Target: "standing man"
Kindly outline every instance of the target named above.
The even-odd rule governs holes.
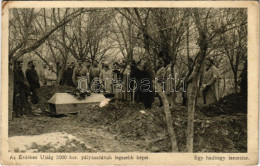
[[[90,75],[91,65],[90,61],[86,61],[86,64],[87,76],[88,87],[90,87]]]
[[[112,89],[113,75],[112,69],[111,71],[107,62],[104,62],[103,66],[103,70],[101,70],[100,77],[101,82],[104,88],[103,87],[104,91],[104,94],[111,94],[113,93]]]
[[[23,116],[25,113],[25,108],[27,104],[28,89],[25,78],[24,74],[22,70],[23,61],[17,61],[15,62],[14,75],[14,100],[13,104],[15,116],[18,117]]]
[[[37,71],[35,70],[35,66],[33,62],[34,61],[29,61],[27,65],[28,65],[28,67],[26,71],[26,77],[30,87],[30,91],[32,95],[32,102],[33,104],[37,104],[39,101],[38,92],[38,88],[40,88],[39,77]]]
[[[91,86],[91,90],[95,92],[100,92],[101,88],[101,84],[99,78],[100,78],[100,74],[101,72],[98,66],[98,63],[95,59],[93,63],[93,68],[90,69],[90,76]]]
[[[165,84],[165,88],[166,94],[170,108],[171,108],[175,105],[176,93],[175,88],[173,92],[172,90],[174,87],[175,82],[171,79],[168,78],[174,78],[174,80],[175,80],[175,75],[177,74],[176,69],[177,68],[172,68],[172,62],[169,60],[165,60],[164,63],[164,65],[167,64],[165,67],[165,74],[164,79],[166,80]]]
[[[47,65],[44,61],[42,64],[43,69],[39,71],[39,75],[40,83],[41,86],[46,86],[47,84],[46,78],[45,77],[45,73],[47,69]]]
[[[73,87],[74,85],[72,78],[73,74],[73,69],[74,71],[75,66],[74,62],[71,62],[68,66],[66,70],[64,72],[64,78],[63,76],[64,81],[64,85],[71,86]]]
[[[140,87],[139,89],[140,85],[139,84],[141,80],[140,76],[139,76],[141,71],[138,67],[138,66],[135,60],[133,60],[131,61],[130,70],[131,70],[130,74],[130,78],[136,80],[136,82],[131,81],[129,86],[130,86],[132,93],[131,91],[132,95],[132,99],[130,99],[134,102],[139,102],[141,101],[140,96]]]
[[[82,64],[82,60],[78,60],[77,62],[78,64],[73,70],[72,80],[74,84],[74,86],[78,86],[78,80],[82,78],[82,77],[86,77],[87,75],[87,71],[86,67]],[[86,84],[83,84],[81,85],[85,87],[80,87],[86,89],[87,89],[89,88],[84,86]]]
[[[126,101],[131,101],[131,92],[128,92],[128,85],[129,87],[128,82],[129,80],[127,79],[130,79],[130,74],[131,70],[130,65],[129,65],[127,60],[123,60],[122,63],[121,74],[122,72],[123,90],[124,90],[123,95],[123,100]]]
[[[50,61],[48,69],[45,71],[45,77],[47,84],[47,86],[51,86],[55,84],[57,79],[57,75],[56,74],[53,70],[54,70],[54,64],[51,62]]]
[[[141,79],[141,83],[140,87],[141,95],[140,93],[141,99],[144,105],[147,110],[151,109],[153,101],[154,101],[154,97],[153,84],[154,77],[152,71],[147,67],[149,66],[148,62],[144,61],[140,64],[141,71],[140,73]]]
[[[123,99],[122,98],[121,96],[121,92],[120,88],[117,88],[123,86],[121,85],[122,81],[121,83],[122,77],[120,71],[120,66],[118,62],[114,62],[113,65],[113,71],[112,69],[113,77],[113,89],[114,95],[116,106],[117,107],[119,100]]]
[[[218,79],[220,78],[219,71],[214,64],[214,62],[212,58],[208,58],[206,59],[206,63],[205,65],[206,69],[204,72],[202,83],[202,88],[203,100],[204,104],[206,104],[208,105],[213,103],[219,100],[218,91]]]
[[[165,75],[165,70],[164,65],[162,60],[158,60],[157,63],[157,69],[156,76],[155,74],[156,80],[154,81],[158,81],[154,83],[157,84],[159,84],[159,86],[154,85],[156,86],[155,88],[159,87],[161,91],[164,91],[165,86],[164,82],[165,83],[164,77]],[[163,106],[163,102],[160,96],[158,94],[160,103],[159,106],[161,107]]]

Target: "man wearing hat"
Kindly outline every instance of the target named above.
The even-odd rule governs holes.
[[[31,97],[32,101],[33,104],[37,104],[39,101],[38,92],[38,88],[40,88],[39,77],[37,71],[35,70],[35,66],[33,62],[34,61],[29,61],[27,65],[28,66],[26,72],[26,77],[30,87],[30,91],[32,95]]]
[[[14,75],[14,101],[13,99],[14,112],[16,117],[20,117],[20,116],[24,115],[25,111],[25,107],[27,103],[28,88],[26,82],[24,74],[22,70],[23,61],[17,61],[15,62]]]
[[[130,64],[129,64],[127,60],[122,60],[121,63],[121,70],[123,85],[123,92],[122,90],[123,100],[126,101],[131,101],[131,92],[129,92],[128,85],[129,87],[128,82],[128,80],[130,76],[131,70]]]
[[[86,78],[87,76],[87,71],[86,67],[82,64],[82,60],[78,59],[80,60],[77,60],[78,65],[73,69],[73,73],[72,78],[74,85],[74,86],[78,86],[78,80],[84,77]],[[83,87],[87,89],[89,88],[87,87]]]
[[[55,71],[54,66],[55,65],[51,62],[50,61],[48,69],[45,71],[45,76],[47,84],[47,86],[51,86],[55,84],[57,79],[57,76],[55,72],[53,71]]]
[[[120,66],[118,62],[114,62],[113,64],[113,68],[112,72],[113,76],[113,88],[114,96],[116,104],[117,105],[119,100],[123,99],[122,98],[121,95],[122,97],[120,90],[117,90],[118,85],[120,88],[120,82],[121,84],[120,80],[122,80],[122,77],[120,71]]]
[[[72,79],[73,73],[73,71],[75,67],[75,63],[73,62],[71,62],[68,66],[66,70],[64,72],[64,84],[68,86],[72,86],[73,88],[74,84]]]
[[[112,88],[113,78],[113,74],[112,70],[110,70],[108,63],[109,62],[104,62],[103,65],[103,69],[101,70],[100,77],[101,82],[104,88],[104,93],[107,94],[111,94],[113,93]]]
[[[41,69],[39,73],[40,85],[42,86],[46,86],[47,84],[46,78],[45,77],[45,73],[47,69],[47,65],[44,61],[42,64],[43,69],[42,67],[42,71]]]
[[[219,97],[218,90],[218,80],[220,77],[219,71],[214,64],[214,62],[213,58],[210,57],[206,59],[205,69],[202,80],[202,89],[203,99],[203,103],[208,105],[217,101],[218,101]]]
[[[91,66],[91,62],[87,60],[85,64],[86,69],[87,73],[87,77],[88,87],[90,87],[90,74]]]
[[[99,67],[98,68],[98,63],[95,59],[93,62],[93,66],[90,70],[90,74],[91,90],[94,92],[99,93],[101,89],[100,75],[101,71]]]

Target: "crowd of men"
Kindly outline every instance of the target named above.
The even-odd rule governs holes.
[[[117,103],[121,101],[134,102],[140,102],[144,104],[145,109],[151,109],[153,101],[156,96],[155,85],[158,81],[161,87],[165,88],[165,92],[169,105],[173,106],[175,102],[174,92],[168,90],[167,86],[170,86],[165,81],[172,73],[171,60],[162,58],[157,61],[155,74],[149,67],[150,66],[147,61],[142,60],[137,62],[134,60],[128,61],[124,60],[110,64],[108,62],[104,62],[98,65],[98,61],[88,62],[90,61],[84,62],[81,60],[77,60],[77,63],[72,62],[66,65],[66,68],[59,82],[57,82],[57,69],[60,69],[52,63],[47,64],[43,62],[43,69],[37,72],[33,61],[29,61],[27,64],[27,68],[24,75],[22,69],[23,61],[16,61],[14,69],[14,109],[15,116],[19,117],[31,113],[30,108],[30,104],[36,104],[39,102],[38,89],[42,86],[51,86],[55,84],[59,84],[79,88],[79,81],[84,78],[86,84],[81,84],[80,88],[88,90],[92,93],[103,93],[107,97],[112,97]],[[218,80],[220,77],[219,71],[215,65],[213,59],[207,58],[205,65],[205,69],[200,84],[204,104],[210,104],[216,102],[219,98],[218,89]],[[191,74],[193,70],[193,61],[190,57],[188,64],[188,69],[185,77],[188,78]],[[187,95],[186,91],[183,91],[182,96],[182,105],[187,105]],[[184,77],[186,90],[192,80],[187,81]],[[159,97],[161,106],[164,105],[160,97]],[[135,81],[128,81],[134,79]]]
[[[36,104],[39,102],[38,91],[40,87],[39,77],[34,65],[33,61],[29,61],[27,65],[27,69],[25,73],[25,76],[22,70],[23,63],[24,62],[19,60],[15,62],[14,67],[14,86],[13,105],[14,113],[16,117],[26,116],[24,115],[27,114],[32,114],[31,110],[31,106],[32,104]]]

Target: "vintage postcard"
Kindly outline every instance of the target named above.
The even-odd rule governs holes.
[[[258,2],[250,1],[195,1],[158,1],[154,2],[144,1],[119,1],[115,2],[99,1],[11,1],[2,3],[2,33],[1,122],[1,164],[6,165],[154,165],[256,165],[258,161],[258,147],[259,57],[259,13]]]

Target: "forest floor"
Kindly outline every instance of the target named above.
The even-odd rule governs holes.
[[[119,104],[117,109],[113,103],[111,103],[104,107],[100,108],[98,104],[91,104],[87,106],[75,115],[66,115],[57,117],[51,116],[45,111],[49,109],[48,101],[55,92],[65,92],[72,89],[69,87],[60,87],[44,87],[40,89],[40,102],[33,108],[37,115],[19,118],[15,118],[9,122],[9,136],[14,142],[25,137],[39,136],[38,140],[51,136],[47,134],[53,133],[55,138],[61,137],[61,139],[68,138],[61,147],[54,147],[53,142],[46,142],[46,145],[41,145],[37,140],[31,143],[31,147],[25,148],[28,150],[37,148],[37,152],[170,152],[170,142],[167,130],[163,108],[159,108],[157,99],[151,110],[144,110],[143,105],[139,103],[131,103],[123,102]],[[194,124],[194,152],[247,152],[247,109],[246,100],[241,96],[232,94],[221,99],[219,102],[207,107],[202,107],[196,108]],[[187,108],[182,106],[176,106],[171,111],[174,129],[177,137],[178,148],[180,152],[185,152],[185,146],[187,123]],[[13,151],[23,151],[14,147]]]

